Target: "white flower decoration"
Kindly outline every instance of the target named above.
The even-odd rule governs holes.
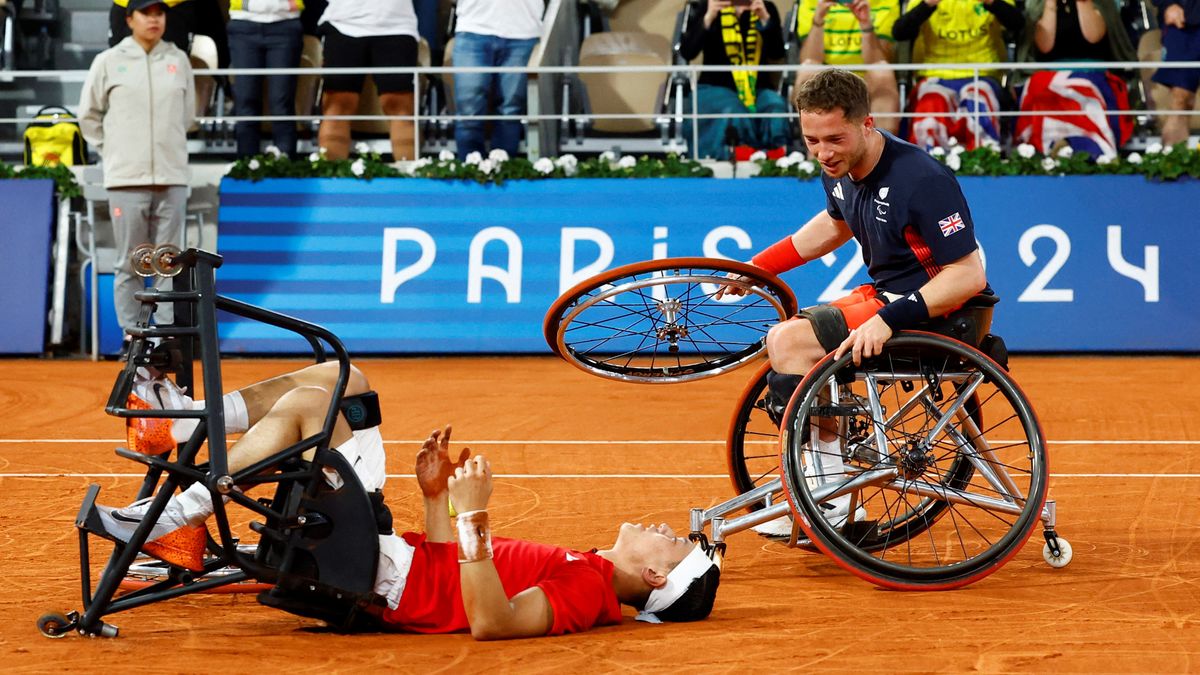
[[[781,169],[787,169],[795,163],[790,156],[778,158],[775,162],[775,166]]]
[[[1071,157],[1074,153],[1073,149],[1068,145],[1064,145],[1057,151],[1057,156],[1063,158],[1067,158]]]
[[[355,146],[355,152],[359,154],[368,154],[371,150],[370,146],[367,143],[359,141]]]
[[[418,170],[427,166],[433,163],[432,159],[428,157],[422,157],[415,161],[411,164],[409,169],[410,173],[414,173]]]
[[[953,148],[959,146],[960,144],[959,140],[956,137],[950,136],[947,141],[947,146]]]
[[[321,159],[321,155],[317,152],[314,152],[309,155],[308,159],[313,162],[316,162]]]
[[[1096,159],[1096,164],[1103,166],[1111,164],[1114,160],[1113,155],[1109,154],[1103,154]]]
[[[484,159],[478,162],[478,169],[486,175],[490,175],[496,168],[496,164],[490,159]]]
[[[1174,146],[1168,145],[1163,147],[1162,154],[1166,155],[1171,153],[1174,149]]]
[[[499,164],[509,160],[509,155],[505,150],[496,148],[490,151],[488,157],[494,164]]]
[[[251,159],[248,163],[248,168],[253,171],[255,171],[259,169],[261,165],[257,159]]]
[[[547,175],[551,173],[555,170],[555,162],[545,156],[537,160],[533,165],[534,170],[544,175]]]
[[[265,150],[265,154],[266,154],[274,158],[279,158],[283,156],[282,151],[276,146],[272,144],[268,146]]]
[[[1131,164],[1136,165],[1140,165],[1143,160],[1142,156],[1138,153],[1134,152],[1127,157],[1127,161]]]
[[[357,158],[352,164],[350,168],[352,173],[356,176],[361,177],[365,172],[365,161],[361,158]]]
[[[946,156],[946,151],[941,147],[934,147],[929,150],[930,155],[936,158],[940,158]]]
[[[994,139],[990,138],[984,138],[981,144],[982,147],[995,152],[999,152],[1001,148],[999,142]]]
[[[451,161],[455,159],[455,155],[453,152],[444,149],[439,153],[438,158],[439,161]]]
[[[1163,152],[1163,146],[1160,142],[1156,142],[1149,145],[1146,149],[1146,154],[1159,154]]]
[[[794,162],[792,163],[800,162],[805,160],[805,156],[801,152],[797,151],[793,151],[786,156]]]
[[[813,173],[816,171],[816,167],[815,163],[809,160],[803,160],[799,162],[798,169],[806,173]]]
[[[957,172],[961,167],[961,158],[959,153],[953,153],[947,157],[946,164],[951,170]]]
[[[562,156],[561,156],[554,161],[555,165],[562,169],[567,176],[571,176],[575,174],[577,170],[578,160],[573,154],[567,154]]]
[[[1030,159],[1036,154],[1036,150],[1034,146],[1026,143],[1023,143],[1017,146],[1017,152],[1019,156],[1025,159]]]
[[[324,157],[327,153],[327,148],[323,147],[319,147],[318,150],[318,154],[322,157]]]
[[[766,159],[766,152],[759,150],[751,154],[748,161],[758,161]]]
[[[598,156],[601,161],[611,162],[617,159],[616,154],[611,151],[604,151]]]
[[[956,157],[962,154],[966,151],[965,147],[961,145],[953,145],[950,150],[950,156]]]
[[[1042,159],[1041,165],[1043,170],[1047,172],[1052,172],[1057,167],[1057,163],[1054,159],[1049,157],[1046,157]]]
[[[483,158],[480,152],[474,151],[469,153],[464,160],[464,163],[470,165],[478,165],[482,162]]]
[[[631,169],[635,167],[637,163],[637,160],[634,156],[626,155],[622,156],[618,162],[618,167],[624,169]]]

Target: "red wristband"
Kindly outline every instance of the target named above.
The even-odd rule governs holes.
[[[807,260],[798,253],[790,235],[767,248],[752,258],[752,264],[773,274],[777,275],[805,264]]]

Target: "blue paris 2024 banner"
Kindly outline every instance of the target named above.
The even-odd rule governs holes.
[[[818,182],[787,179],[599,179],[514,181],[500,186],[418,179],[224,181],[221,192],[218,290],[225,295],[325,325],[357,353],[535,353],[548,351],[541,330],[543,315],[560,292],[604,269],[653,258],[699,255],[743,260],[798,227],[825,205]],[[1196,294],[1184,278],[1200,242],[1195,225],[1200,182],[1155,183],[1138,176],[962,178],[992,286],[1001,297],[993,328],[1016,351],[1195,351],[1200,349],[1200,313]],[[867,278],[854,243],[785,275],[803,306],[832,300]],[[225,316],[220,330],[223,351],[271,353],[307,351],[306,342],[271,327]]]

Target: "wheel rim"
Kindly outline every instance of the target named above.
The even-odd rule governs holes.
[[[764,351],[767,329],[795,312],[795,300],[790,290],[778,279],[754,267],[735,262],[701,258],[680,258],[653,261],[617,268],[584,282],[559,298],[548,313],[545,326],[547,341],[556,353],[586,372],[610,379],[635,382],[668,383],[687,381],[729,372],[752,361]],[[742,289],[744,296],[715,297],[723,285]],[[742,275],[740,279],[729,279],[728,274]]]
[[[1040,515],[1046,489],[1044,443],[1035,417],[1023,395],[1003,370],[980,353],[954,340],[926,334],[905,333],[889,341],[884,355],[862,371],[853,368],[848,356],[836,361],[827,356],[805,380],[785,415],[782,461],[787,492],[794,509],[808,515],[801,525],[821,549],[854,573],[877,584],[895,588],[946,588],[964,585],[989,574],[1020,549]],[[823,406],[817,395],[840,377],[845,383],[853,372],[853,385],[868,399],[873,388],[881,410],[868,410],[868,429],[847,469],[840,476],[822,476],[819,456],[792,441],[814,419],[844,412],[836,404]],[[867,509],[867,519],[840,529],[813,515],[821,512],[813,495],[855,478],[864,484],[849,494]],[[987,423],[980,429],[967,411],[972,400]],[[878,431],[887,438],[887,453],[871,453],[878,444]],[[934,384],[942,391],[942,399],[934,400]],[[916,373],[933,373],[933,377],[907,378]]]

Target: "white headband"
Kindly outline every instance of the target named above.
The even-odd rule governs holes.
[[[652,623],[663,622],[654,614],[670,607],[684,594],[692,583],[719,563],[709,557],[703,546],[697,544],[688,555],[684,557],[668,575],[666,583],[662,586],[652,590],[644,608],[636,617],[637,620]]]

